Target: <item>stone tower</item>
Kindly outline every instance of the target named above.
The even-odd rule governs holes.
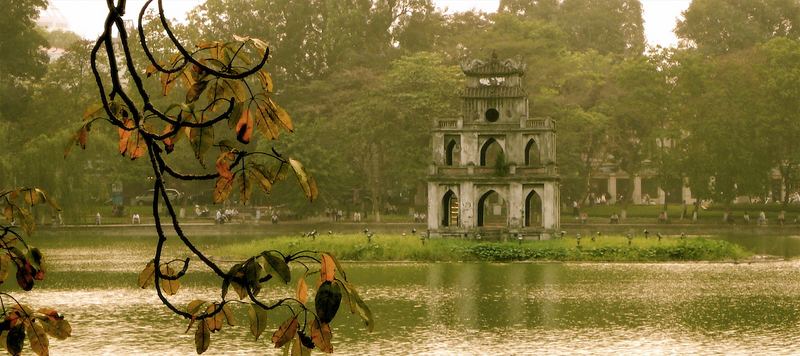
[[[555,125],[551,118],[530,118],[527,94],[522,86],[522,78],[525,73],[525,64],[519,60],[500,60],[494,53],[489,61],[475,60],[463,62],[461,66],[466,78],[466,84],[462,94],[462,113],[460,118],[435,119],[431,140],[433,156],[428,178],[428,226],[432,236],[464,236],[507,237],[513,235],[542,238],[548,238],[560,228],[559,177],[557,171]]]

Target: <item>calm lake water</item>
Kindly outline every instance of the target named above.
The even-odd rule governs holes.
[[[377,330],[367,334],[358,318],[343,308],[333,321],[335,352],[341,355],[410,355],[647,354],[785,354],[800,351],[800,261],[781,261],[749,264],[715,263],[601,264],[597,263],[510,264],[442,263],[346,264],[347,272],[373,310]],[[21,300],[34,306],[49,305],[64,313],[73,326],[73,337],[63,341],[51,340],[52,354],[154,354],[194,355],[193,332],[184,333],[187,323],[169,313],[157,299],[153,290],[137,290],[134,279],[148,258],[149,249],[114,247],[98,248],[48,247],[44,246],[52,270],[44,283],[38,284],[32,293],[14,292]],[[228,327],[213,335],[208,355],[282,354],[265,341],[287,316],[281,312],[272,313],[266,336],[255,342],[247,329],[245,308],[236,310],[241,326]],[[212,299],[216,290],[203,272],[186,275],[183,288],[174,299],[179,306],[199,297]],[[276,284],[267,294],[276,298],[289,290]]]

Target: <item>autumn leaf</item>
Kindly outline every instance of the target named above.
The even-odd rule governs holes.
[[[298,161],[294,159],[290,158],[289,163],[297,178],[299,183],[305,194],[308,199],[312,201],[317,197],[316,192],[317,194],[316,183],[312,180],[314,179],[310,180],[310,176],[305,170],[302,164]],[[312,189],[312,183],[315,186]]]
[[[270,93],[272,92],[274,88],[273,83],[271,76],[265,69],[262,69],[257,72],[257,74],[262,86],[262,89],[266,92]]]
[[[104,110],[104,107],[102,102],[98,103],[96,103],[86,108],[82,116],[84,120],[88,120],[97,117],[97,116],[100,112]]]
[[[311,337],[313,341],[317,348],[324,352],[329,353],[333,353],[333,347],[331,343],[332,333],[329,324],[325,323],[321,323],[320,320],[315,318],[311,325]]]
[[[190,315],[196,316],[198,315],[203,305],[207,303],[206,301],[202,300],[193,300],[187,304],[187,310],[186,308],[187,313],[192,314]]]
[[[235,178],[235,174],[229,177],[221,176],[217,179],[213,193],[213,197],[214,203],[221,203],[225,201],[229,196],[234,184]]]
[[[34,271],[32,266],[28,260],[26,259],[21,261],[17,261],[17,267],[16,277],[18,285],[25,291],[29,291],[33,289],[34,283]]]
[[[201,80],[193,83],[190,87],[186,94],[186,102],[189,103],[195,102],[206,88],[209,82],[205,80]]]
[[[128,149],[129,143],[130,138],[133,127],[133,120],[125,119],[122,125],[129,129],[121,128],[117,128],[118,132],[119,140],[118,144],[119,154],[124,155]]]
[[[155,266],[153,261],[151,260],[146,266],[139,274],[137,284],[140,288],[144,289],[148,287],[154,281],[155,277]]]
[[[196,350],[197,354],[201,354],[205,352],[209,348],[210,344],[210,332],[208,327],[206,323],[200,322],[202,323],[198,323],[197,329],[195,333],[195,342]]]
[[[168,295],[175,295],[180,287],[180,283],[178,280],[160,279],[160,285],[162,289]],[[160,268],[161,275],[166,276],[174,276],[175,272],[170,266],[166,265],[162,265]]]
[[[321,322],[326,323],[330,323],[335,316],[339,308],[342,297],[342,295],[338,284],[334,284],[330,281],[326,281],[321,284],[316,293],[315,298],[315,310]]]
[[[9,274],[11,266],[11,260],[10,256],[4,253],[0,255],[0,284],[2,284],[7,278]]]
[[[46,319],[40,319],[43,323],[43,328],[47,334],[60,340],[63,340],[71,336],[71,325],[60,315],[57,312],[53,311],[53,313],[48,313]]]
[[[250,199],[252,195],[253,189],[253,183],[251,179],[249,179],[250,175],[246,172],[240,175],[239,184],[240,199],[241,203],[246,204]]]
[[[132,132],[128,142],[127,151],[128,156],[132,161],[143,156],[147,149],[146,143],[140,131],[136,130],[137,131]]]
[[[272,341],[275,345],[275,348],[279,348],[283,346],[287,343],[292,340],[296,333],[299,323],[296,316],[293,316],[282,323],[272,336]]]
[[[335,277],[335,264],[334,260],[331,256],[326,253],[322,253],[321,256],[320,277],[320,281],[323,282],[327,281],[332,282]]]
[[[208,327],[211,332],[215,332],[221,330],[224,322],[225,317],[221,309],[220,311],[213,315],[214,316],[206,317],[204,320]],[[213,303],[206,308],[206,314],[209,315],[215,311],[217,307],[218,303]]]
[[[272,183],[268,177],[267,173],[259,166],[251,166],[248,171],[250,175],[252,180],[255,180],[265,193],[269,194],[271,191]]]
[[[28,336],[29,341],[31,350],[35,353],[40,356],[47,355],[49,354],[49,341],[43,327],[37,323],[33,322],[29,323],[25,323],[26,327],[26,332]]]
[[[235,318],[233,313],[229,305],[230,304],[224,304],[222,308],[222,314],[224,314],[225,319],[229,326],[235,326],[236,324]]]
[[[290,116],[284,109],[279,106],[273,101],[270,99],[268,99],[272,110],[270,111],[271,113],[270,117],[275,121],[279,123],[283,128],[289,132],[293,132],[293,126],[292,121]]]
[[[230,169],[230,164],[234,161],[236,156],[232,151],[226,151],[221,153],[216,161],[215,166],[218,173],[221,177],[229,178],[229,179],[233,177],[233,173]]]
[[[303,277],[298,280],[298,282],[296,292],[296,297],[301,304],[306,304],[308,299],[308,288],[307,284],[305,280],[306,274],[304,274]]]
[[[236,133],[237,140],[247,145],[250,142],[253,130],[254,124],[251,114],[249,109],[244,109],[235,129]]]
[[[149,64],[145,71],[145,74],[148,79],[150,77],[158,71],[155,65],[151,63],[152,64]]]
[[[250,304],[250,308],[248,312],[248,316],[250,323],[250,332],[254,335],[256,340],[262,334],[266,327],[267,317],[267,311],[259,306],[254,304]]]

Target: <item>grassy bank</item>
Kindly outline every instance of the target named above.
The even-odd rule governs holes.
[[[315,250],[331,252],[341,260],[366,261],[495,261],[499,262],[514,261],[607,261],[611,262],[650,261],[719,261],[744,259],[753,255],[740,246],[729,242],[699,238],[666,238],[659,242],[656,238],[635,238],[630,245],[624,236],[602,236],[593,241],[588,238],[583,238],[579,247],[574,238],[542,241],[504,242],[480,242],[472,240],[432,239],[423,243],[418,237],[406,236],[375,236],[370,243],[364,235],[333,235],[311,238],[282,237],[229,243],[213,249],[213,254],[234,258],[241,258],[264,250],[273,249],[281,251]]]

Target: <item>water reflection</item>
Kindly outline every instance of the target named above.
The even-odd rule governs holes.
[[[476,354],[524,354],[629,353],[668,354],[789,353],[800,347],[796,331],[800,322],[800,263],[793,261],[746,264],[703,263],[619,264],[487,264],[467,263],[347,264],[348,274],[375,312],[376,331],[366,335],[360,321],[345,309],[334,320],[334,348],[341,355]],[[75,258],[75,251],[54,249],[48,254],[52,272],[34,293],[15,292],[32,305],[50,305],[66,314],[73,325],[74,337],[64,341],[53,340],[53,354],[193,354],[193,333],[184,334],[186,323],[165,310],[151,290],[136,289],[134,282],[148,251],[88,251],[86,256]],[[246,327],[236,327],[212,335],[210,354],[279,354],[264,339],[254,342]],[[192,271],[174,302],[180,306],[199,296],[213,298],[216,288],[207,272]],[[291,291],[289,287],[275,285],[268,293],[272,299]],[[268,317],[273,330],[286,316],[277,312]],[[246,321],[245,310],[237,310],[239,321]]]

